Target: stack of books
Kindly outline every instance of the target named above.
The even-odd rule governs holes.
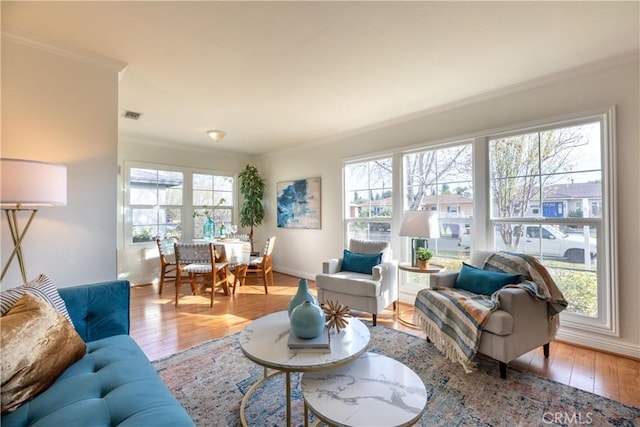
[[[295,352],[329,353],[331,352],[330,345],[329,331],[326,327],[323,332],[318,336],[314,338],[308,339],[297,337],[291,330],[289,334],[288,345],[289,349]]]

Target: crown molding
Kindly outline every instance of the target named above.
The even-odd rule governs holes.
[[[556,72],[496,89],[458,100],[393,118],[362,127],[349,130],[302,144],[259,155],[260,158],[266,158],[284,153],[299,151],[371,132],[410,122],[441,113],[465,107],[471,105],[504,97],[580,76],[594,73],[630,63],[638,63],[640,59],[640,50],[636,49],[617,55]]]
[[[117,72],[119,81],[128,67],[127,63],[111,58],[103,56],[76,48],[66,44],[43,37],[18,29],[4,26],[2,29],[2,39],[11,41],[29,47],[45,51],[52,54],[64,57],[87,64],[96,66],[107,70]]]
[[[627,52],[563,70],[520,82],[441,105],[395,118],[353,131],[354,135],[391,126],[396,124],[409,122],[418,119],[484,102],[523,92],[581,76],[591,74],[630,63],[637,63],[640,59],[640,49]]]

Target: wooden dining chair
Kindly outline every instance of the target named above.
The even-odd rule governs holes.
[[[226,246],[222,244],[220,245],[215,245],[215,257],[217,263],[227,263],[227,271],[228,287],[233,287],[232,293],[234,296],[236,291],[236,287],[240,284],[240,280],[237,274],[242,271],[243,268],[246,269],[247,265],[233,260],[229,260],[226,251]]]
[[[163,288],[166,281],[170,281],[177,282],[177,264],[174,260],[170,260],[169,257],[171,255],[167,249],[173,250],[173,245],[169,245],[170,240],[160,239],[156,239],[159,252],[159,256],[161,265],[161,270],[159,282],[159,295],[162,295]]]
[[[199,294],[199,287],[198,278],[202,279],[201,283],[206,287],[211,287],[210,307],[213,307],[213,303],[215,294],[215,290],[218,286],[222,286],[226,295],[229,295],[228,278],[228,264],[226,261],[218,262],[220,257],[217,246],[212,243],[202,244],[175,243],[175,251],[177,266],[176,295],[175,306],[177,307],[180,294],[180,288],[183,283],[183,273],[186,273],[194,295]]]
[[[251,258],[247,268],[239,272],[238,278],[242,286],[244,285],[247,278],[250,277],[258,277],[262,278],[266,295],[268,292],[268,281],[272,286],[274,282],[272,264],[272,256],[276,237],[272,235],[266,242],[262,256]]]

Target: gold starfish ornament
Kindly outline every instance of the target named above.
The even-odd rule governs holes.
[[[330,329],[334,327],[336,328],[337,333],[339,333],[341,329],[344,329],[348,323],[348,319],[350,316],[349,311],[349,307],[341,304],[337,301],[328,301],[323,305],[323,309],[325,314],[325,318],[327,322],[327,327]]]

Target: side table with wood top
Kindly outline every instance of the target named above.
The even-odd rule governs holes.
[[[398,272],[403,271],[412,273],[423,274],[427,274],[438,273],[445,270],[445,267],[442,265],[430,263],[427,269],[421,269],[415,266],[412,266],[411,263],[405,262],[401,262],[398,266]],[[404,311],[400,309],[400,302],[397,305],[397,313],[396,313],[398,321],[405,325],[410,327],[417,328],[417,325],[412,321],[402,318]],[[398,291],[398,296],[400,293],[400,277],[397,281]]]

